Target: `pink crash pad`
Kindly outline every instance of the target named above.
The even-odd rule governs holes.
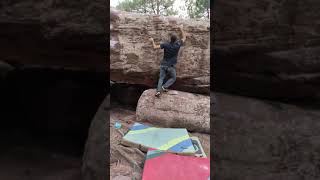
[[[142,180],[206,180],[210,179],[210,158],[202,158],[190,156],[183,156],[170,153],[159,150],[149,149],[147,155],[146,161],[144,167],[143,175]]]

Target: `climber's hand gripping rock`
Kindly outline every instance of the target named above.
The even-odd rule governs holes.
[[[153,38],[149,38],[149,41],[151,41],[154,49],[160,49],[160,45],[156,45]]]
[[[180,32],[181,30],[182,38],[181,39],[182,43],[185,43],[186,39],[186,34],[183,29],[183,25],[181,25],[180,27],[179,25]]]

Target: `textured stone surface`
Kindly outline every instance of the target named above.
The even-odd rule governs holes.
[[[316,110],[304,109],[300,107],[273,102],[254,99],[218,93],[215,93],[218,103],[218,110],[211,106],[212,114],[211,119],[214,125],[213,144],[212,152],[213,154],[214,179],[225,180],[257,180],[271,180],[275,179],[288,180],[298,180],[302,179],[315,180],[320,178],[319,163],[320,165],[320,130],[319,132],[320,125],[319,121],[320,115],[320,111]]]
[[[169,33],[176,32],[181,37],[179,30],[177,29],[177,25],[183,24],[184,30],[187,34],[187,39],[185,45],[180,49],[177,66],[177,81],[174,88],[185,91],[189,91],[201,93],[209,93],[210,71],[209,32],[207,28],[209,25],[209,21],[201,21],[180,19],[169,17],[162,17],[121,12],[112,10],[111,15],[110,60],[111,80],[121,83],[138,84],[142,84],[153,88],[157,82],[159,74],[159,66],[163,56],[163,50],[153,50],[151,42],[147,40],[150,36],[154,38],[156,43],[164,42],[169,40]]]
[[[146,121],[161,126],[159,127],[178,128],[185,128],[189,131],[206,133],[210,133],[210,97],[208,96],[201,95],[178,91],[173,91],[173,90],[161,95],[160,98],[157,98],[153,95],[157,92],[153,89],[149,89],[144,92],[139,99],[136,111],[137,119],[139,121]]]
[[[109,144],[109,130],[108,126],[109,122],[109,116],[110,96],[108,95],[103,102],[99,108],[91,124],[88,137],[86,144],[84,153],[83,157],[83,161],[82,170],[83,180],[97,180],[95,179],[108,180],[108,170],[109,162],[107,152]]]
[[[64,68],[83,69],[90,69],[96,71],[106,71],[106,45],[105,41],[106,35],[106,14],[108,17],[107,8],[107,2],[100,0],[87,1],[83,0],[78,1],[72,0],[68,1],[54,0],[46,0],[42,1],[32,0],[27,1],[19,0],[11,1],[5,0],[0,2],[0,36],[1,60],[17,65],[39,66]]]
[[[240,1],[232,0],[228,1],[216,0],[214,5],[215,9],[213,18],[215,23],[214,28],[214,45],[215,49],[211,52],[215,59],[214,66],[214,76],[215,80],[214,85],[215,90],[250,96],[278,99],[280,98],[284,99],[319,98],[320,82],[320,16],[320,1],[314,0],[303,0],[299,1],[289,0],[248,0]]]

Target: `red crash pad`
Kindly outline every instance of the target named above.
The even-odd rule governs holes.
[[[170,153],[159,150],[149,149],[147,155],[146,161],[144,167],[143,175],[142,180],[210,180],[210,158],[202,158],[190,156],[183,156]]]

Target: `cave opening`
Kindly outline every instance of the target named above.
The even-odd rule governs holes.
[[[0,120],[1,124],[0,129],[0,179],[21,179],[26,178],[43,180],[50,179],[60,179],[67,180],[80,179],[81,173],[82,157],[91,121],[108,92],[108,84],[106,78],[106,72],[99,72],[69,69],[58,69],[35,67],[16,67],[5,73],[0,74]]]

